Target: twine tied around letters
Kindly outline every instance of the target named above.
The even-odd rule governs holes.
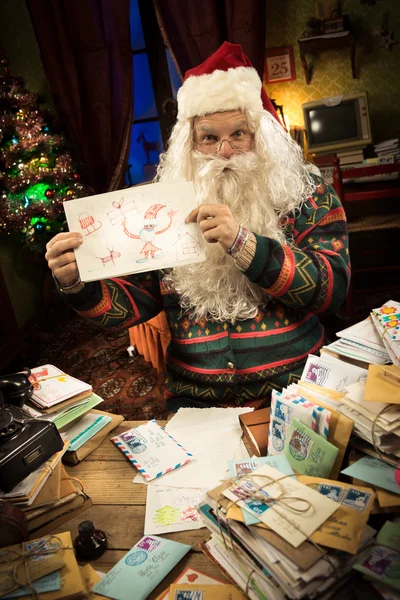
[[[250,479],[254,489],[253,491],[240,488],[240,492],[241,496],[234,500],[229,499],[223,495],[223,490],[219,492],[217,499],[217,506],[216,515],[219,529],[225,548],[229,549],[233,548],[248,562],[246,554],[232,538],[232,532],[229,523],[229,518],[225,519],[226,527],[229,537],[230,547],[227,541],[224,531],[224,527],[221,522],[220,511],[223,506],[221,502],[222,499],[228,500],[227,513],[232,506],[238,506],[239,501],[248,500],[258,500],[267,505],[269,509],[274,510],[291,526],[304,536],[309,543],[321,554],[321,558],[327,561],[332,569],[332,574],[336,579],[340,578],[342,574],[340,570],[332,561],[324,549],[322,548],[309,537],[294,520],[279,510],[279,505],[283,506],[295,514],[303,514],[313,507],[312,503],[308,500],[300,497],[285,495],[285,491],[281,485],[282,481],[294,475],[292,474],[284,475],[278,479],[274,479],[270,476],[265,474],[251,473],[247,473],[224,481],[227,485],[224,489],[230,488],[234,485],[240,484],[241,480]],[[275,497],[268,497],[261,492],[267,487],[276,484],[280,487],[280,493]],[[256,593],[255,582],[252,576],[257,570],[253,568],[247,577],[245,593],[247,597],[251,586]],[[259,484],[252,478],[267,479],[266,483]],[[281,590],[270,577],[270,583],[277,591]],[[325,579],[325,574],[314,578],[317,579]],[[293,505],[294,502],[303,504],[303,507]]]
[[[2,575],[9,576],[12,581],[7,589],[1,591],[3,596],[13,590],[14,586],[30,588],[29,589],[35,600],[40,600],[40,595],[33,586],[29,570],[29,558],[52,555],[56,554],[63,550],[75,550],[72,546],[64,546],[58,536],[52,535],[37,539],[37,545],[29,550],[25,550],[25,545],[29,542],[22,542],[22,550],[6,549],[0,550],[0,564],[15,563],[11,571],[0,571],[0,579]],[[27,583],[23,582],[19,579],[18,572],[21,565],[25,568]],[[56,545],[51,545],[54,539]],[[47,543],[49,547],[46,547]]]

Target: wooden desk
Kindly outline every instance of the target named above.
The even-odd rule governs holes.
[[[132,483],[137,471],[109,439],[115,435],[143,423],[142,422],[126,421],[109,435],[101,445],[80,464],[67,466],[67,471],[71,476],[79,478],[84,485],[85,490],[92,500],[93,506],[76,517],[71,519],[52,533],[58,533],[70,530],[73,539],[77,536],[77,525],[84,520],[92,520],[95,526],[107,532],[109,548],[101,558],[91,563],[95,569],[105,572],[110,570],[131,548],[143,536],[146,498],[146,485]],[[192,549],[161,583],[149,598],[154,598],[171,584],[187,565],[224,580],[221,571],[201,552],[200,543],[211,536],[207,528],[202,529],[162,535],[164,537],[179,542],[191,545]],[[158,421],[163,427],[167,421]]]

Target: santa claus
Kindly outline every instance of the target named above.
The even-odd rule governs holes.
[[[178,94],[178,117],[167,150],[161,157],[157,177],[159,181],[193,181],[199,206],[187,216],[187,222],[197,222],[206,242],[206,261],[165,271],[151,271],[100,282],[81,283],[72,251],[82,243],[79,234],[59,234],[49,243],[46,257],[67,302],[85,317],[105,327],[131,326],[149,319],[164,309],[171,331],[171,339],[166,358],[168,407],[243,404],[258,406],[268,401],[272,389],[280,389],[301,374],[308,354],[316,353],[324,342],[324,329],[317,315],[339,309],[345,298],[350,274],[346,220],[340,201],[333,190],[305,160],[302,151],[282,126],[257,74],[239,45],[225,43],[208,60],[187,73]]]

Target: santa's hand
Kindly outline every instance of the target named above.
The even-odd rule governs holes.
[[[208,205],[204,204],[191,211],[185,221],[187,223],[198,222],[201,230],[206,241],[210,243],[219,242],[225,251],[229,250],[233,245],[239,231],[239,225],[231,212],[230,208],[224,204],[216,204]]]
[[[49,241],[46,246],[47,251],[45,255],[49,267],[52,271],[54,275],[61,285],[68,286],[75,282],[78,278],[79,274],[75,257],[73,250],[77,248],[82,244],[83,238],[81,233],[66,232],[58,234]]]

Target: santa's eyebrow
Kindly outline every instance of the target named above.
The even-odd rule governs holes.
[[[215,128],[214,126],[206,124],[201,124],[198,126],[198,130],[202,132],[209,133],[216,133]],[[232,131],[235,131],[241,128],[248,128],[248,125],[246,121],[240,121],[232,125]]]

